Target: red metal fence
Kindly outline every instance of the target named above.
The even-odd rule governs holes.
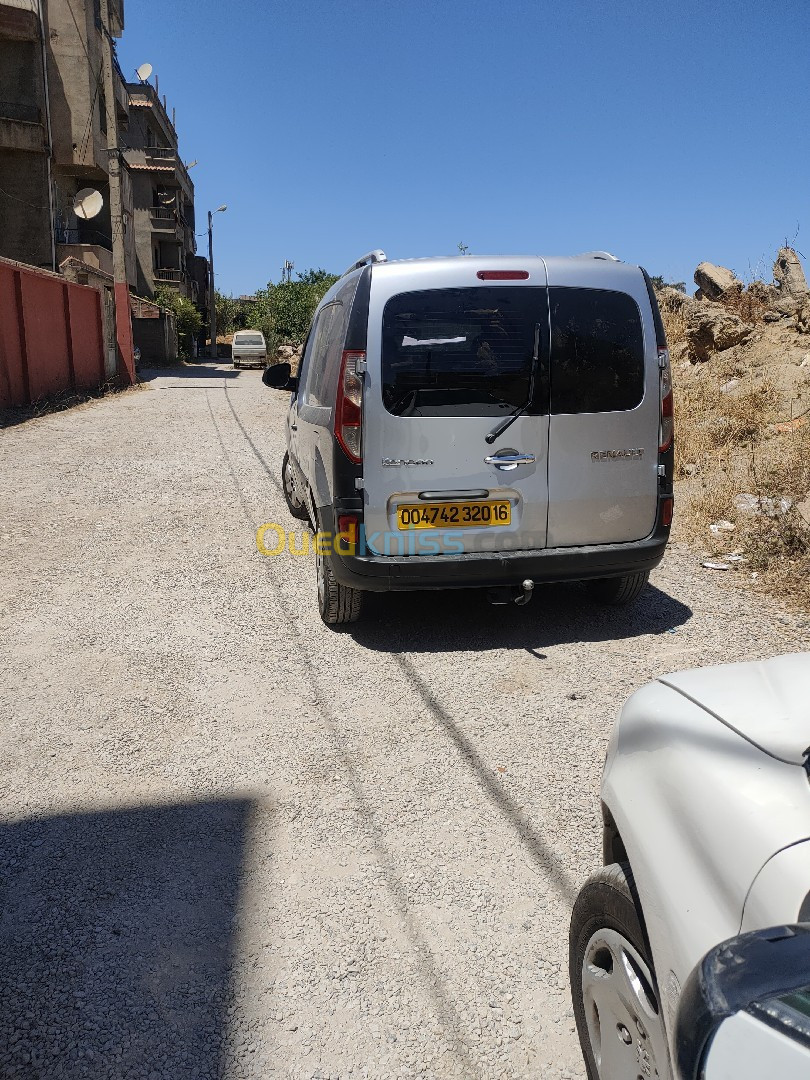
[[[105,381],[105,365],[101,297],[98,289],[73,283],[58,275],[0,258],[0,406],[23,405],[63,391],[95,388]]]

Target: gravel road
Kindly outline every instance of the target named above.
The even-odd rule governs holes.
[[[19,425],[2,433],[0,769],[0,1077],[174,1080],[341,1077],[582,1078],[565,971],[567,922],[573,895],[600,857],[598,784],[611,721],[624,698],[647,679],[686,665],[756,658],[807,646],[807,629],[701,569],[695,553],[674,548],[632,611],[595,610],[577,586],[542,588],[528,608],[493,608],[474,593],[373,597],[364,622],[340,634],[325,629],[317,615],[312,557],[258,554],[254,530],[266,521],[294,529],[279,488],[285,398],[262,388],[259,372],[200,365],[149,374],[146,387]]]

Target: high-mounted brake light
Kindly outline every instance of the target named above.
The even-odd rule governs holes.
[[[672,382],[670,358],[668,348],[658,347],[658,353],[660,380],[660,410],[659,453],[667,452],[672,445],[674,434],[674,415]]]
[[[342,355],[336,410],[335,436],[342,449],[352,462],[360,463],[362,459],[361,448],[363,388],[362,371],[366,356],[365,352],[346,350]]]
[[[527,280],[530,276],[528,271],[518,270],[482,270],[477,272],[477,278],[481,280]]]

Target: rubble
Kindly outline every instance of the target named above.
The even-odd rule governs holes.
[[[698,287],[698,291],[695,295],[696,299],[716,300],[720,298],[730,289],[737,289],[741,291],[743,287],[742,283],[731,270],[708,262],[701,262],[696,269],[694,275],[694,280]]]
[[[704,301],[696,301],[685,311],[687,328],[686,333],[689,358],[694,362],[707,362],[714,353],[724,351],[748,340],[754,332],[753,326],[727,310],[720,304]]]
[[[789,296],[799,299],[805,298],[809,293],[807,282],[799,259],[795,250],[789,247],[784,247],[779,250],[773,269],[774,278],[779,287],[779,292],[782,297]]]

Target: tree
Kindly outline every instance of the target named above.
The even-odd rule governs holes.
[[[154,300],[160,306],[174,313],[176,319],[176,323],[181,355],[191,355],[193,351],[192,342],[202,327],[202,316],[191,300],[181,295],[178,291],[166,286],[158,286],[155,291]]]
[[[279,343],[301,344],[306,336],[316,307],[328,289],[340,278],[322,269],[311,269],[297,275],[297,280],[284,280],[276,284],[269,282],[266,288],[257,291],[255,303],[251,304],[252,325],[265,333],[265,337]]]
[[[242,303],[233,297],[225,295],[215,290],[216,317],[218,334],[226,335],[231,333],[235,330],[243,328],[242,323]]]
[[[652,275],[650,278],[653,288],[659,291],[665,288],[672,288],[678,291],[683,292],[687,291],[685,282],[666,282],[662,275]]]

